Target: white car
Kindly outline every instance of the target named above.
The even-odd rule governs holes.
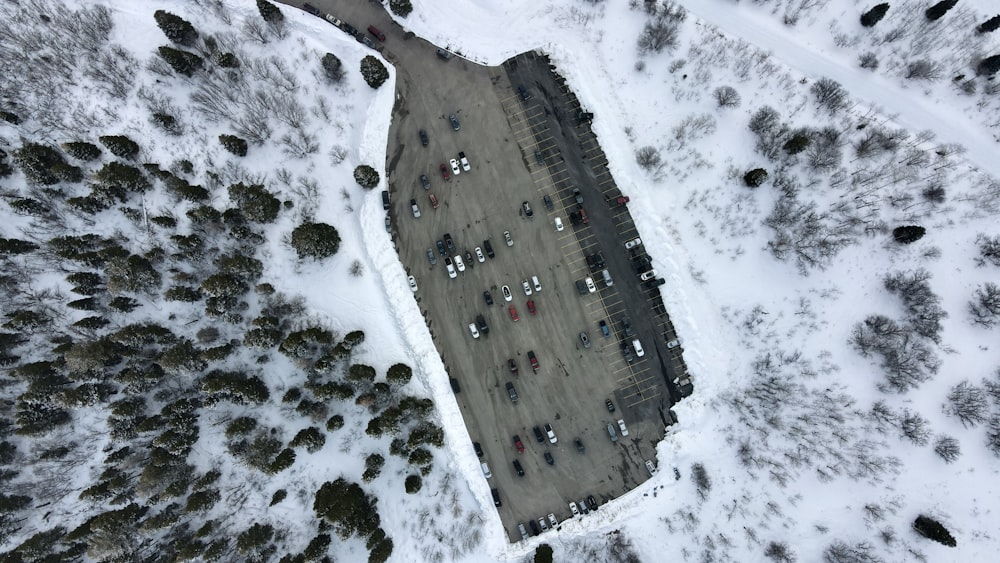
[[[556,230],[560,232],[564,230],[564,226],[562,221],[560,217],[555,217],[554,222]]]
[[[465,171],[471,171],[471,166],[464,152],[459,152],[459,159],[461,163],[462,169]]]
[[[508,302],[512,301],[512,295],[510,290],[508,286],[504,285],[501,289],[502,294],[506,302],[507,301]]]
[[[528,296],[532,295],[532,289],[530,284],[528,280],[523,280],[522,283],[522,287],[524,292],[526,296]]]
[[[513,244],[513,240],[509,231],[504,231],[504,236],[508,247],[512,247],[514,243]]]
[[[557,527],[558,525],[558,521],[555,516],[554,513],[549,513],[547,516],[550,524],[553,529]]]
[[[617,422],[622,436],[628,436],[629,432],[627,428],[623,419],[619,419]]]
[[[627,249],[631,249],[636,247],[642,244],[641,238],[637,237],[637,238],[631,240],[625,243],[625,248]]]
[[[676,339],[671,341],[666,344],[668,349],[671,349],[680,346],[683,342],[682,338],[678,338]]]
[[[483,263],[485,262],[485,257],[480,247],[476,246],[474,250],[477,258],[478,262]]]
[[[457,277],[457,274],[453,265],[453,263],[450,257],[445,257],[445,264],[449,278],[453,279]]]
[[[464,272],[466,268],[464,263],[461,257],[457,255],[454,258],[454,262],[459,272]]]
[[[481,464],[481,468],[486,478],[488,479],[492,478],[493,475],[489,467],[487,462],[482,462]]]
[[[645,460],[645,466],[652,477],[657,472],[657,468],[656,467],[651,460]]]
[[[656,277],[657,273],[655,269],[652,269],[640,275],[640,280],[642,281],[646,281]]]
[[[589,292],[592,293],[596,292],[597,289],[592,278],[590,277],[586,277],[584,281],[586,285]]]
[[[579,510],[576,503],[574,502],[570,502],[569,504],[569,508],[571,512],[572,516],[578,516],[579,514]]]
[[[407,278],[411,291],[416,292],[418,289],[417,283],[414,276],[412,275],[411,275]]]
[[[541,530],[541,532],[545,532],[549,530],[548,524],[545,518],[546,517],[540,517],[537,521]]]
[[[558,440],[550,424],[544,424],[544,428],[550,443],[554,444],[558,442]]]
[[[419,218],[421,215],[421,213],[415,199],[411,199],[410,202],[411,206],[411,210],[414,218]]]
[[[474,339],[476,339],[480,338],[480,332],[479,332],[477,327],[476,327],[475,323],[469,323],[468,327]]]
[[[532,280],[535,292],[539,292],[543,289],[537,276],[532,276]]]
[[[450,159],[450,161],[449,161],[452,171],[455,176],[460,175],[461,171],[458,161],[455,159]]]

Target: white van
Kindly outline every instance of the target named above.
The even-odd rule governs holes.
[[[535,292],[539,292],[543,289],[537,276],[532,276],[531,280],[533,284]]]
[[[491,471],[487,463],[486,462],[482,462],[481,464],[481,468],[486,478],[489,479],[493,476]]]
[[[632,344],[634,349],[637,357],[644,357],[644,351],[639,340],[640,339],[633,339]]]
[[[613,280],[608,269],[603,269],[602,274],[606,287],[613,287]]]

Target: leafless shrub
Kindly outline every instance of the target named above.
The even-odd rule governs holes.
[[[102,49],[92,62],[84,70],[85,75],[95,80],[104,91],[113,97],[119,99],[124,99],[132,89],[138,63],[128,50],[119,45],[113,45],[108,49]]]
[[[662,160],[659,150],[652,146],[644,146],[636,151],[636,160],[640,167],[649,172],[654,172],[660,168]]]
[[[946,414],[957,417],[965,427],[973,427],[988,421],[989,405],[986,392],[983,388],[975,386],[967,381],[962,381],[951,389],[947,397],[948,402],[943,409]]]
[[[718,87],[714,90],[713,94],[719,107],[730,108],[737,108],[741,103],[741,98],[736,89],[727,85]]]
[[[949,436],[940,436],[935,442],[933,451],[947,463],[952,463],[959,457],[961,452],[958,440]]]
[[[814,83],[810,89],[812,93],[816,98],[819,106],[826,109],[832,116],[840,110],[847,106],[847,91],[837,82],[828,78],[821,78]]]
[[[908,64],[906,68],[905,78],[913,80],[936,80],[940,78],[941,74],[940,66],[932,61],[926,59],[922,59]]]
[[[875,71],[879,67],[879,62],[876,54],[872,52],[864,52],[859,57],[859,64],[862,68]]]

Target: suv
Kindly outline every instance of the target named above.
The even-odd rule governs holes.
[[[538,361],[533,351],[529,350],[527,353],[528,358],[534,372],[538,373],[537,372],[540,366]]]
[[[621,342],[621,347],[624,358],[628,363],[632,363],[634,360],[631,349],[626,342]]]
[[[528,101],[531,97],[530,93],[527,90],[523,85],[519,85],[517,88],[520,95],[523,101]]]
[[[637,357],[644,357],[644,351],[638,338],[632,340],[632,345],[635,350]]]
[[[483,315],[479,313],[476,318],[476,322],[480,331],[484,334],[489,334],[489,328],[487,324]]]
[[[464,152],[459,151],[458,156],[463,170],[467,172],[471,170],[471,166]]]
[[[518,399],[518,396],[513,384],[512,382],[507,382],[505,387],[508,393],[510,399],[513,403],[517,403]]]
[[[626,318],[621,321],[623,331],[625,336],[629,337],[633,336],[633,331],[630,324],[629,320]]]
[[[386,38],[385,34],[378,29],[372,25],[368,25],[368,31],[380,41],[385,42]]]
[[[572,192],[573,195],[576,203],[582,205],[582,204],[584,200],[579,188],[574,188]]]
[[[606,338],[610,337],[610,330],[605,320],[602,320],[599,322],[599,326],[601,330],[604,337]]]
[[[538,426],[534,426],[533,429],[534,434],[538,443],[543,443],[545,439],[545,438],[540,427]]]
[[[613,443],[617,443],[618,439],[617,433],[613,424],[609,423],[607,426],[607,430],[609,434],[610,438]]]
[[[594,254],[598,270],[599,269],[605,269],[606,263],[602,251],[599,251]]]
[[[518,453],[524,453],[525,449],[523,444],[519,436],[520,435],[513,435],[513,442]]]
[[[547,423],[547,424],[543,425],[550,443],[554,444],[558,442],[558,440],[555,434],[551,425]]]
[[[533,217],[533,212],[530,206],[528,201],[523,201],[522,204],[522,208],[524,212],[527,217]]]
[[[456,250],[455,245],[450,233],[445,233],[443,237],[445,245],[446,245],[448,252],[454,254]]]
[[[390,210],[390,195],[388,191],[384,190],[382,192],[382,202],[384,210]]]
[[[436,243],[438,251],[442,256],[446,256],[447,252],[444,243],[440,240],[439,239]]]
[[[485,250],[488,257],[492,259],[495,258],[495,254],[489,239],[483,239],[483,247]]]

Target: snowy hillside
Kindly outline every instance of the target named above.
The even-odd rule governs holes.
[[[630,493],[543,536],[508,545],[469,446],[444,370],[384,229],[376,176],[384,166],[395,74],[383,59],[326,22],[290,7],[253,2],[21,2],[0,4],[0,151],[0,229],[2,394],[0,551],[11,561],[222,560],[496,561],[528,559],[540,544],[552,546],[556,561],[988,561],[1000,547],[992,517],[1000,453],[1000,358],[993,346],[1000,317],[996,80],[974,74],[979,60],[1000,53],[1000,32],[970,32],[993,15],[987,2],[962,2],[931,27],[917,4],[894,5],[873,29],[858,23],[867,6],[852,2],[446,2],[418,0],[400,26],[491,66],[527,49],[545,50],[589,112],[618,185],[632,198],[635,222],[666,283],[663,295],[697,385],[658,450],[660,473]],[[944,525],[957,544],[948,548],[917,533],[912,524],[922,514]],[[906,79],[908,65],[926,59],[936,74]],[[862,69],[860,56],[871,50],[881,64]]]

